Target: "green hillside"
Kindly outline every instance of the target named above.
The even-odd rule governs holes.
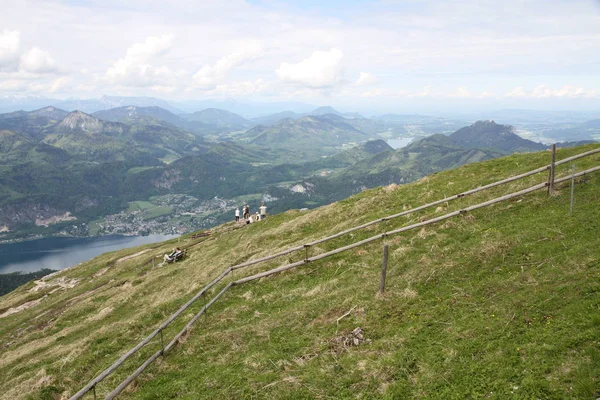
[[[594,399],[600,396],[600,265],[598,259],[600,219],[600,173],[576,179],[574,213],[569,215],[569,184],[560,184],[553,198],[541,191],[385,239],[391,249],[386,294],[377,295],[381,264],[381,241],[354,249],[284,273],[232,288],[222,297],[171,352],[150,367],[120,398],[161,399],[263,398],[267,399],[358,398],[402,398]],[[209,238],[184,237],[163,243],[109,253],[44,279],[42,284],[31,282],[0,299],[0,392],[6,398],[50,399],[70,396],[131,348],[228,266],[293,247],[395,213],[548,164],[549,152],[514,155],[437,173],[410,184],[372,189],[342,201],[310,211],[289,211],[248,226],[229,223],[215,228]],[[546,180],[548,175],[542,174],[380,224],[310,248],[310,257],[389,230],[454,211]],[[160,347],[160,340],[155,340],[97,387],[98,398],[104,396]],[[232,280],[304,258],[303,252],[289,254],[269,263],[239,270],[209,292],[209,300]],[[152,258],[160,257],[176,245],[188,247],[188,257],[180,263],[153,267]],[[204,304],[203,298],[164,334],[168,342]],[[600,164],[600,154],[575,161],[577,171]],[[589,145],[559,150],[558,160],[600,146]],[[559,167],[557,177],[566,175],[569,165]],[[358,327],[363,335],[350,335]]]
[[[243,136],[250,143],[275,149],[292,150],[296,153],[294,159],[315,160],[321,156],[335,154],[344,144],[364,142],[370,139],[381,139],[375,134],[365,133],[352,126],[351,120],[332,114],[315,116],[305,116],[296,120],[289,118],[284,119],[273,125],[267,126],[260,125],[248,130]]]

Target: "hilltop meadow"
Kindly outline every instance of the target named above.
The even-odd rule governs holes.
[[[383,242],[379,241],[261,280],[233,287],[218,301],[173,350],[147,369],[119,398],[159,399],[170,398],[194,399],[235,398],[291,399],[336,398],[391,399],[414,398],[445,399],[481,398],[504,399],[594,399],[600,396],[600,264],[598,260],[600,217],[600,173],[576,178],[574,212],[569,213],[570,183],[561,183],[552,197],[543,190],[384,239],[390,250],[386,292],[378,294]],[[368,190],[338,202],[309,211],[289,210],[248,226],[229,222],[214,228],[210,236],[194,239],[189,235],[161,243],[108,253],[80,265],[27,284],[0,299],[0,393],[7,399],[67,399],[142,339],[224,269],[232,265],[278,252],[364,223],[546,165],[551,157],[545,152],[518,154],[439,172],[406,185],[391,185]],[[547,172],[369,227],[310,248],[309,255],[316,255],[392,229],[458,210],[547,180]],[[96,388],[99,398],[107,394],[161,345],[158,337]],[[305,258],[304,251],[238,271],[210,291],[207,301],[232,280]],[[204,304],[203,298],[164,332],[168,342]],[[174,246],[188,247],[188,256],[181,262],[160,266],[160,258]],[[588,145],[558,150],[559,160],[600,146]],[[577,171],[599,165],[599,154],[575,161]],[[568,175],[570,164],[557,169],[557,177]]]

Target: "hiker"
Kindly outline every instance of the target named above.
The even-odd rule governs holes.
[[[260,215],[262,219],[266,218],[266,211],[267,207],[265,206],[264,202],[262,202],[260,208],[259,206],[260,211]]]
[[[244,208],[244,218],[247,219],[250,217],[250,209],[248,205],[245,205]]]
[[[247,219],[246,217],[246,224],[251,224],[253,221],[253,219],[250,215]]]
[[[235,221],[238,222],[239,222],[240,218],[240,213],[239,208],[236,208],[235,213]]]
[[[255,215],[255,220],[258,221],[256,222],[261,221],[261,216],[258,211],[257,211]]]
[[[182,251],[178,248],[173,248],[173,250],[171,253],[167,254],[165,254],[163,258],[163,262],[170,262],[174,261],[178,252],[180,252]]]

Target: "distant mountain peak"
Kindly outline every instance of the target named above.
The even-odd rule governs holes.
[[[341,115],[343,114],[330,106],[323,106],[317,108],[308,114],[313,115],[321,115],[330,114]]]
[[[40,109],[32,111],[33,112],[51,112],[59,110],[59,109],[53,106],[47,106]]]
[[[513,152],[532,151],[536,151],[544,149],[544,145],[522,138],[515,133],[514,126],[497,124],[494,120],[482,120],[476,122],[469,126],[460,129],[453,133],[449,136],[455,144],[468,148],[491,148],[510,153]]]
[[[249,121],[239,115],[226,110],[215,108],[209,108],[183,116],[189,121],[194,121],[201,122],[208,125],[212,125],[220,127],[230,127],[238,129],[242,128],[246,128],[251,125]]]
[[[48,106],[30,112],[29,115],[40,116],[49,118],[57,120],[61,120],[62,119],[69,114],[67,111],[57,108],[53,106]]]
[[[77,110],[70,113],[61,121],[56,125],[55,130],[62,131],[73,131],[94,132],[98,132],[102,130],[104,125],[103,121],[93,116]]]

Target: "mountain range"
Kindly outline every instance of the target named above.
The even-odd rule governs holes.
[[[196,224],[215,223],[227,217],[227,209],[237,201],[257,201],[269,198],[271,210],[284,211],[290,208],[312,207],[344,198],[367,188],[394,183],[406,183],[440,170],[516,152],[541,150],[546,146],[519,137],[511,127],[484,120],[460,129],[447,136],[439,134],[415,141],[405,148],[394,150],[381,138],[389,134],[388,122],[356,116],[348,118],[329,108],[321,109],[317,114],[285,119],[269,126],[252,126],[251,122],[233,113],[211,109],[195,113],[178,115],[159,107],[125,106],[89,114],[79,111],[69,112],[54,107],[0,114],[0,228],[11,235],[59,232],[73,225],[72,218],[77,218],[78,232],[88,233],[81,225],[127,209],[132,202],[145,201],[167,210],[180,210],[171,217],[181,222],[184,214],[200,215],[186,220],[190,230]],[[185,196],[187,209],[174,202],[173,196]],[[218,209],[207,209],[205,203],[222,199]],[[44,221],[53,219],[59,221],[45,228]],[[151,200],[166,197],[172,200]]]

